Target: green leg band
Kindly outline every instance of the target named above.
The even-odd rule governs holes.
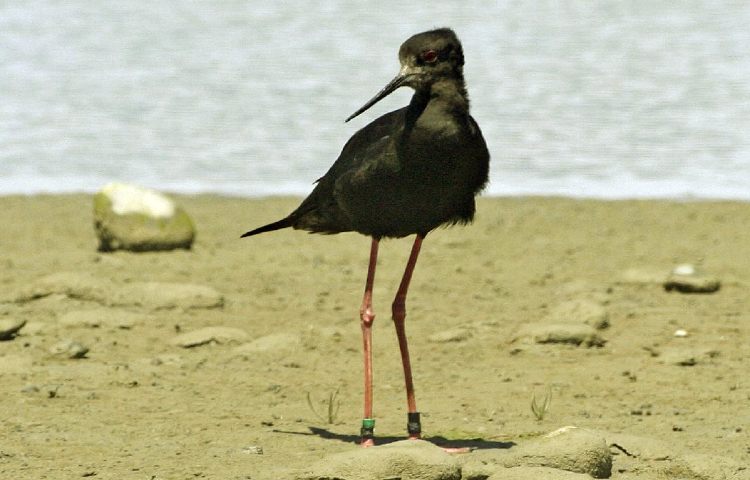
[[[362,440],[370,439],[374,439],[374,433],[375,419],[363,419],[362,422],[361,432],[361,436]]]

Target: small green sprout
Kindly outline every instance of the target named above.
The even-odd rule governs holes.
[[[338,396],[339,392],[339,388],[329,394],[327,402],[323,402],[327,405],[327,416],[321,415],[316,409],[313,404],[310,392],[307,392],[307,403],[312,412],[322,421],[332,424],[336,422],[341,402]]]
[[[541,404],[537,402],[536,394],[532,392],[531,406],[531,410],[537,420],[538,421],[542,421],[546,415],[549,410],[550,405],[552,397],[552,390],[548,386],[547,392],[542,401]]]

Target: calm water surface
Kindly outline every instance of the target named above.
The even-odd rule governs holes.
[[[407,2],[384,0],[376,4],[338,0],[315,2],[247,2],[149,1],[105,2],[43,0],[0,3],[0,192],[92,191],[111,180],[129,181],[171,191],[190,192],[208,191],[242,195],[305,194],[336,157],[347,138],[373,118],[407,103],[411,92],[404,88],[349,124],[342,121],[397,73],[397,46],[409,35],[437,26],[453,26],[465,45],[467,78],[474,115],[482,127],[493,157],[490,194],[555,194],[602,197],[717,197],[750,199],[750,2],[741,1],[595,1]]]

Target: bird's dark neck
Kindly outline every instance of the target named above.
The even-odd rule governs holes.
[[[445,109],[454,114],[468,114],[469,110],[469,101],[463,78],[447,78],[433,83],[430,90],[430,101],[434,106]]]
[[[469,101],[464,81],[462,77],[457,78],[453,77],[439,80],[433,83],[427,88],[417,90],[413,96],[407,110],[407,123],[413,124],[422,114],[428,108],[435,113],[461,117],[468,116],[469,108]]]

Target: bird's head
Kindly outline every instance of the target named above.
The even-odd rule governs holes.
[[[401,68],[397,76],[363,106],[348,118],[347,122],[365,111],[403,85],[419,90],[429,89],[431,85],[441,78],[454,78],[459,79],[463,77],[464,58],[461,44],[455,33],[450,28],[442,28],[417,34],[411,37],[402,44],[399,51],[399,59]]]

